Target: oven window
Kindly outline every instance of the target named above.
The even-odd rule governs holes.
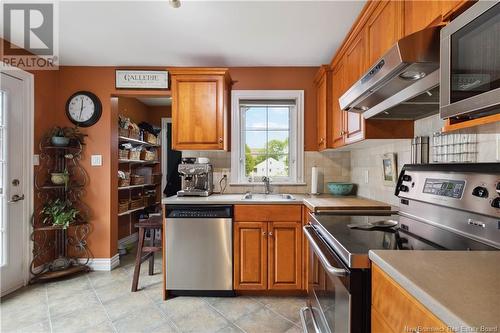
[[[450,99],[451,103],[457,102],[494,89],[500,88],[500,6],[499,3],[480,16],[451,36],[451,66]]]

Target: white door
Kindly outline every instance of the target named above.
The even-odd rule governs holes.
[[[25,72],[12,70],[0,72],[0,222],[0,240],[1,296],[5,295],[26,284],[28,276],[28,234],[30,219],[29,195],[31,191],[30,176],[26,177],[26,170],[29,170],[31,154],[27,154],[26,147],[32,147],[31,143],[26,141],[32,137],[26,134],[31,131],[30,110],[31,93]]]

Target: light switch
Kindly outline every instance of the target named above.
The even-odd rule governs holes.
[[[38,154],[34,154],[36,155],[33,155],[33,165],[36,166],[40,165],[40,159]]]
[[[91,155],[91,166],[102,166],[102,155]]]
[[[369,171],[370,170],[366,169],[364,171],[364,180],[365,184],[368,184],[369,182]]]

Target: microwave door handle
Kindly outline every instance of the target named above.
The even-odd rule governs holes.
[[[347,270],[346,270],[342,268],[338,268],[331,265],[329,261],[321,250],[319,246],[313,237],[311,233],[312,226],[303,226],[303,230],[310,244],[314,251],[314,252],[318,257],[324,267],[327,271],[333,275],[338,276],[345,276],[348,274]]]

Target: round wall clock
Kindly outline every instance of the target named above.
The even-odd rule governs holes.
[[[68,100],[66,106],[66,113],[71,122],[78,126],[84,127],[88,127],[93,125],[100,119],[102,112],[102,106],[101,102],[98,97],[94,94],[90,92],[86,91],[80,91],[73,94]]]

